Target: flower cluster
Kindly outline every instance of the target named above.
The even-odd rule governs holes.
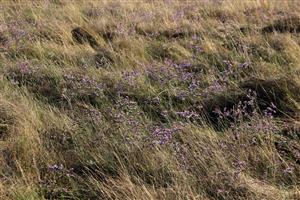
[[[217,107],[214,111],[214,113],[217,114],[219,120],[230,122],[230,127],[233,132],[238,136],[240,132],[252,132],[250,133],[256,132],[256,133],[260,132],[264,133],[277,132],[279,131],[279,127],[277,126],[276,121],[272,120],[274,116],[277,112],[277,106],[272,102],[263,110],[259,110],[257,106],[257,93],[252,90],[248,90],[248,94],[246,95],[247,99],[243,101],[239,101],[237,104],[230,108],[225,107],[221,109]],[[247,123],[241,123],[246,121],[247,119]]]
[[[58,164],[52,164],[54,165],[50,165],[49,164],[48,169],[53,172],[56,171],[61,171],[65,168],[64,167],[62,164],[56,165]]]
[[[233,173],[234,178],[236,179],[240,177],[241,173],[245,170],[246,166],[246,162],[242,160],[237,160],[233,162],[233,165],[235,169]]]
[[[132,86],[136,83],[134,81],[139,77],[141,76],[141,72],[137,71],[138,70],[134,70],[129,72],[124,72],[122,76],[123,80],[130,85]]]
[[[183,170],[187,170],[189,168],[188,155],[188,148],[187,146],[183,144],[178,142],[174,142],[172,145],[172,148],[174,152],[174,154],[177,158],[179,162],[179,168]]]
[[[277,113],[277,107],[273,104],[275,103],[271,102],[271,105],[266,108],[263,112],[265,116],[269,118],[273,118],[273,115]]]
[[[199,114],[195,112],[191,111],[182,111],[180,112],[176,112],[176,116],[177,115],[180,117],[187,119],[191,119],[199,117]]]
[[[100,122],[102,118],[102,114],[101,113],[98,109],[92,108],[88,108],[85,110],[85,114],[88,115],[93,122],[96,123]]]
[[[14,42],[18,42],[26,37],[29,39],[31,39],[27,36],[29,36],[28,32],[25,31],[24,24],[26,24],[27,23],[23,20],[11,20],[6,23],[6,27],[5,28],[10,34],[11,40],[10,38],[9,43]]]
[[[210,92],[215,93],[220,93],[226,90],[227,86],[223,84],[218,81],[214,81],[210,86],[208,86],[204,92],[205,96],[206,95]]]
[[[217,114],[219,119],[223,120],[224,119],[232,119],[233,122],[230,122],[233,124],[230,126],[234,127],[235,124],[238,123],[242,122],[245,119],[249,119],[250,116],[254,116],[252,115],[258,111],[255,108],[255,104],[257,96],[256,92],[252,90],[248,90],[247,99],[248,100],[240,101],[236,104],[238,105],[235,105],[231,108],[224,107],[222,110],[219,108],[215,108],[214,113],[216,113]]]
[[[33,76],[36,71],[31,65],[28,61],[25,61],[20,63],[16,66],[17,67],[12,69],[8,72],[7,77],[10,81],[11,83],[15,85],[24,84],[25,82],[29,82],[29,80],[33,79]]]
[[[65,168],[62,164],[52,164],[54,165],[49,165],[48,168],[49,172],[62,175],[62,176],[66,175],[65,176],[69,177],[73,176],[73,170],[72,168],[70,169]]]
[[[22,62],[21,64],[20,62],[19,69],[21,74],[28,74],[32,73],[32,69],[30,67],[28,62]]]
[[[204,92],[204,95],[207,95],[209,93],[219,93],[225,91],[230,84],[232,79],[237,80],[238,80],[239,75],[245,70],[249,68],[251,65],[251,63],[250,62],[246,62],[239,64],[235,69],[233,63],[228,60],[224,60],[223,63],[224,63],[226,67],[224,71],[223,71],[217,76],[216,80],[211,83],[206,89]]]
[[[195,44],[189,44],[188,47],[193,50],[194,53],[197,54],[204,52],[203,48],[199,45]]]
[[[140,122],[138,118],[143,114],[138,105],[136,101],[131,100],[128,96],[120,96],[118,100],[115,103],[115,111],[117,112],[113,112],[112,111],[111,116],[115,123],[126,125],[130,130],[127,132],[130,133],[134,132],[136,133],[138,129],[142,124]]]
[[[291,166],[289,166],[287,167],[283,170],[284,175],[285,174],[290,174],[294,172],[295,168]]]
[[[161,66],[150,65],[146,66],[146,74],[149,79],[154,82],[158,82],[159,84],[164,85],[170,82],[171,81],[177,80],[177,75],[174,70],[173,70],[167,66]]]
[[[158,127],[152,132],[151,137],[153,139],[152,143],[155,145],[163,145],[171,141],[174,135],[182,130],[180,129],[182,128],[172,128]]]
[[[66,82],[62,97],[73,99],[72,98],[84,95],[87,95],[100,96],[103,92],[106,87],[106,85],[97,81],[94,79],[86,75],[81,75],[65,74],[64,76],[65,84]]]

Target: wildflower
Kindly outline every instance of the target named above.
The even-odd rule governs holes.
[[[188,150],[187,146],[181,143],[177,142],[176,142],[172,144],[172,148],[173,148],[175,156],[178,158],[179,164],[180,169],[185,170],[187,170],[189,168],[188,161]]]
[[[173,14],[172,19],[174,21],[176,21],[180,19],[184,18],[185,14],[184,10],[179,10]]]
[[[239,177],[241,173],[245,170],[246,164],[246,162],[242,160],[237,159],[239,160],[237,160],[233,162],[233,166],[235,167],[235,170],[233,174],[235,179]]]
[[[184,91],[181,91],[180,93],[176,95],[176,98],[182,101],[184,101],[186,99],[187,95],[188,94]]]
[[[64,169],[64,166],[61,164],[58,165],[56,164],[52,165],[49,165],[48,168],[50,171],[60,171]]]
[[[216,109],[212,112],[215,113],[216,113],[220,119],[223,119],[223,112],[219,109],[221,108],[214,108]]]
[[[177,115],[181,117],[189,119],[197,117],[199,117],[199,114],[196,113],[191,111],[184,111],[180,112],[176,112]]]
[[[190,85],[189,85],[188,89],[191,91],[197,88],[198,86],[198,84],[194,79]]]
[[[289,166],[283,170],[284,175],[285,174],[289,174],[293,173],[294,169],[294,167]]]
[[[29,63],[25,62],[24,62],[20,64],[19,67],[21,73],[24,74],[30,74],[31,72],[31,70],[29,66]]]
[[[206,93],[210,92],[217,93],[224,91],[226,88],[226,86],[222,84],[221,85],[219,81],[215,81],[214,83],[207,88]]]
[[[169,111],[165,110],[161,112],[161,115],[166,118],[168,116],[168,112]]]
[[[269,118],[273,118],[273,115],[276,114],[276,110],[277,108],[273,103],[272,101],[271,104],[271,105],[266,108],[263,112],[265,116]]]
[[[172,138],[174,134],[178,133],[181,129],[179,128],[168,128],[158,127],[160,128],[156,128],[152,133],[152,137],[154,137],[154,144],[163,145],[169,142]]]
[[[245,63],[241,63],[239,66],[239,70],[240,69],[250,68],[248,67],[253,63],[249,62],[243,62]]]
[[[100,111],[94,108],[89,108],[88,107],[87,112],[93,121],[98,122],[101,120],[102,116],[103,115],[99,112]]]
[[[128,85],[134,85],[134,80],[140,76],[142,74],[136,70],[134,70],[130,72],[124,72],[122,76],[124,80],[128,83],[130,84]]]

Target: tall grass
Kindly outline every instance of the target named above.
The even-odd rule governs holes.
[[[89,1],[79,0],[11,1],[1,0],[0,10],[0,199],[32,200],[51,199],[259,199],[300,199],[300,78],[300,15],[299,1],[212,1]],[[74,36],[74,29],[81,33]]]

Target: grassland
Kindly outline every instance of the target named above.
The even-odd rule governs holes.
[[[204,199],[237,199],[296,200],[300,198],[300,1],[233,0],[215,1],[102,1],[70,0],[18,1],[0,0],[0,200],[23,200],[70,199],[74,200],[121,199]]]

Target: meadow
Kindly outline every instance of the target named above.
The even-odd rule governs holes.
[[[36,0],[0,0],[0,200],[98,200],[103,199],[196,200],[296,200],[300,198],[300,1],[286,0],[203,0],[199,1],[161,0]]]

